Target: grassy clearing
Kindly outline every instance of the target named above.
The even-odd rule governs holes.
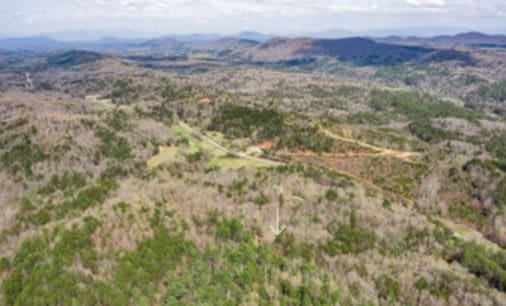
[[[163,164],[176,161],[176,160],[178,156],[178,147],[173,146],[169,147],[164,146],[160,146],[159,149],[159,153],[151,158],[147,161],[147,164],[149,168],[155,168],[160,165]]]
[[[200,151],[204,151],[214,156],[222,156],[226,154],[202,140],[196,137],[189,131],[178,125],[171,126],[171,130],[175,133],[182,139],[184,143],[187,143],[189,153],[192,154]],[[213,133],[213,135],[205,135],[208,137],[219,142],[223,137],[218,135],[222,133]]]
[[[159,153],[148,160],[147,163],[148,167],[154,168],[160,165],[177,161],[182,156],[184,150],[189,155],[190,155],[202,152],[211,157],[210,161],[206,164],[206,169],[236,169],[250,167],[268,167],[272,165],[258,161],[244,159],[227,155],[227,153],[222,151],[194,135],[191,132],[179,125],[174,125],[169,129],[180,137],[179,146],[159,146]],[[213,132],[205,134],[205,136],[218,143],[224,143],[224,137],[223,133]],[[185,148],[185,150],[179,149]]]

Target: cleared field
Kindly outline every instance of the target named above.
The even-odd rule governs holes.
[[[204,134],[193,132],[188,128],[180,124],[176,124],[170,127],[171,131],[180,137],[181,144],[177,146],[159,146],[159,153],[154,156],[147,161],[148,167],[155,168],[163,164],[171,163],[176,161],[180,158],[184,158],[183,151],[190,155],[201,151],[212,158],[206,165],[206,169],[235,169],[251,167],[274,167],[276,163],[267,160],[263,161],[262,159],[246,156],[245,154],[233,152],[241,157],[234,157],[229,154],[231,151],[221,145],[224,141],[224,135],[216,132]]]
[[[174,146],[168,147],[160,146],[159,149],[159,153],[151,158],[147,161],[147,164],[149,168],[155,168],[159,165],[176,161],[178,156],[178,150],[179,148]]]

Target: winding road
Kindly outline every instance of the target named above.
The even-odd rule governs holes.
[[[416,163],[409,159],[420,154],[416,152],[404,151],[400,151],[391,149],[387,149],[382,147],[376,146],[363,142],[357,140],[344,137],[336,134],[327,129],[320,127],[320,129],[324,134],[330,138],[340,141],[351,143],[370,150],[377,151],[374,153],[369,154],[369,156],[378,156],[391,157],[399,159],[409,163]]]

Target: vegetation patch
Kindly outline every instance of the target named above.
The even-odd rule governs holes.
[[[280,113],[272,109],[257,109],[230,104],[226,104],[220,108],[217,115],[213,117],[208,129],[224,132],[227,136],[238,138],[252,136],[254,132],[258,140],[272,139],[282,134],[285,128],[284,121],[284,116]]]
[[[473,273],[480,277],[482,277],[487,280],[490,284],[499,290],[506,292],[506,253],[504,250],[500,250],[494,253],[490,252],[474,242],[470,242],[466,243],[461,243],[458,247],[453,259],[456,260]]]
[[[352,213],[349,224],[332,224],[329,229],[334,237],[326,243],[323,248],[330,255],[334,256],[338,254],[356,254],[364,252],[375,247],[377,238],[374,233],[358,226],[355,214]]]
[[[287,124],[285,115],[272,109],[257,109],[229,104],[223,106],[212,120],[208,128],[212,130],[217,130],[222,132],[227,136],[236,138],[249,137],[256,141],[277,139],[276,148],[280,149],[283,148],[305,150],[317,152],[329,152],[333,150],[334,146],[333,140],[325,135],[315,126],[297,123],[293,124]]]
[[[470,120],[475,120],[483,116],[476,111],[460,107],[452,103],[440,100],[427,94],[422,94],[415,92],[398,90],[396,91],[374,89],[370,95],[369,104],[375,111],[384,111],[397,113],[403,115],[409,120],[416,120],[436,118],[455,117]]]
[[[443,141],[457,138],[455,134],[445,131],[445,130],[433,127],[430,121],[426,120],[414,120],[408,125],[408,129],[413,135],[417,137],[421,140],[431,143],[435,143]]]
[[[489,85],[482,85],[479,90],[479,92],[480,96],[484,96],[493,99],[500,101],[506,101],[506,80],[501,80],[503,81],[498,81]]]
[[[52,56],[47,59],[47,64],[52,67],[66,67],[66,68],[70,67],[94,62],[105,58],[105,56],[99,53],[95,52],[79,50],[72,50],[67,52],[62,53]]]
[[[11,174],[15,175],[21,172],[27,177],[33,176],[32,166],[37,163],[44,161],[47,157],[47,155],[42,147],[38,144],[33,143],[31,139],[28,135],[22,136],[21,142],[15,145],[1,155],[0,159],[4,167],[8,169]]]
[[[77,259],[86,267],[92,269],[96,269],[97,256],[92,243],[91,236],[99,225],[98,221],[91,217],[86,217],[82,226],[75,225],[70,229],[59,228],[52,234],[46,234],[29,238],[23,242],[13,261],[10,274],[1,285],[6,304],[11,305],[39,305],[48,304],[53,305],[62,304],[71,305],[77,303],[81,303],[89,305],[113,302],[113,299],[108,298],[104,289],[106,283],[96,283],[89,277],[81,273],[71,272],[68,267]],[[48,284],[43,287],[39,284]]]
[[[119,136],[114,132],[108,129],[102,128],[98,128],[95,132],[95,134],[102,142],[99,148],[101,154],[105,157],[121,160],[125,160],[131,157],[131,148],[127,140]]]
[[[286,128],[286,133],[280,137],[278,142],[276,144],[276,148],[301,149],[316,152],[332,152],[334,148],[334,140],[326,136],[323,132],[319,131],[317,127],[309,126],[291,126]]]

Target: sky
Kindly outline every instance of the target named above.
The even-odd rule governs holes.
[[[506,30],[506,0],[0,0],[0,33],[27,35],[48,32],[88,30],[116,31],[125,30],[146,33],[166,34],[215,33],[231,34],[246,30],[277,34],[308,33],[332,29],[342,29],[354,31],[377,29],[421,27],[453,27],[479,30],[496,29]]]

